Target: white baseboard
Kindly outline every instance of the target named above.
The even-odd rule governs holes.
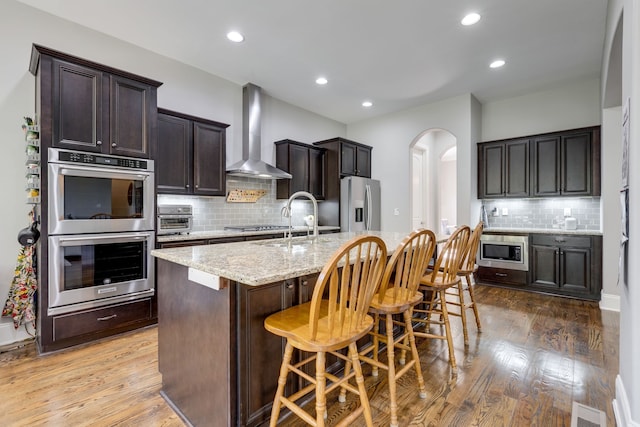
[[[607,294],[601,293],[601,299],[599,305],[601,310],[606,310],[620,312],[620,296],[612,294]]]
[[[630,407],[625,388],[620,375],[618,375],[615,382],[616,396],[612,403],[617,427],[640,427],[640,423],[634,421],[631,417]]]
[[[29,334],[25,329],[24,325],[22,325],[16,330],[14,327],[13,322],[11,318],[0,318],[0,346],[8,345],[33,338]]]

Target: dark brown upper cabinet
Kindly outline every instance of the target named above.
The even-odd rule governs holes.
[[[530,136],[514,139],[478,143],[478,198],[537,197],[600,196],[600,126]]]
[[[525,139],[518,139],[498,142],[483,143],[478,145],[478,198],[529,197],[529,141]]]
[[[334,138],[332,139],[316,142],[315,141],[314,145],[325,148],[337,153],[338,157],[332,156],[337,159],[340,178],[347,176],[359,176],[371,178],[371,147],[360,143],[342,138]],[[333,165],[329,165],[329,169],[333,169]]]
[[[224,196],[226,192],[226,129],[229,125],[163,109],[158,109],[158,142],[156,152],[156,180],[158,193],[175,194],[190,194],[212,196]]]
[[[48,146],[100,153],[145,158],[152,157],[151,148],[155,142],[157,89],[161,83],[46,48],[33,45],[30,71],[37,76],[39,92],[37,107],[42,133],[46,135],[44,144]]]
[[[285,139],[274,143],[276,150],[276,167],[290,173],[293,177],[290,179],[283,179],[277,180],[277,199],[283,199],[288,198],[297,191],[306,191],[310,193],[317,199],[321,200],[325,198],[324,189],[324,161],[325,149],[291,140]]]
[[[600,196],[600,127],[596,127],[563,132],[536,137],[531,140],[532,169],[531,173],[532,187],[532,196],[540,197],[557,196]]]

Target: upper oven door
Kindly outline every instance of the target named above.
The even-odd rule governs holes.
[[[152,172],[139,170],[113,169],[105,167],[68,164],[48,163],[48,187],[50,204],[48,217],[49,221],[49,234],[55,235],[104,232],[147,231],[154,229],[154,176]]]

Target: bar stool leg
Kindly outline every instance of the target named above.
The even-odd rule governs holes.
[[[372,415],[366,388],[364,383],[364,379],[358,353],[357,347],[355,342],[349,344],[349,354],[352,361],[359,392],[362,407],[367,427],[373,427]]]
[[[387,352],[388,380],[390,401],[391,427],[398,427],[397,410],[398,409],[396,391],[395,351],[393,332],[393,321],[391,313],[386,315]]]
[[[287,341],[284,354],[283,359],[281,366],[280,373],[278,380],[278,385],[272,409],[270,421],[270,427],[275,427],[277,423],[279,417],[279,413],[281,408],[281,399],[283,395],[289,370],[288,369],[292,356],[293,352],[293,346]]]
[[[326,400],[325,391],[326,387],[325,364],[325,360],[326,356],[325,352],[318,352],[316,360],[316,426],[320,427],[324,427],[326,412]]]
[[[471,276],[467,274],[466,279],[471,303],[474,313],[478,332],[481,332],[481,324],[479,315],[477,307],[475,300],[474,291],[472,284]],[[472,273],[474,280],[474,282],[477,283],[476,276],[476,272]]]
[[[404,314],[405,327],[408,335],[408,338],[411,349],[413,360],[415,365],[416,375],[418,380],[419,390],[419,394],[420,398],[426,398],[427,396],[425,384],[421,368],[419,354],[416,346],[415,337],[413,333],[412,320],[412,316],[410,311],[405,311]]]

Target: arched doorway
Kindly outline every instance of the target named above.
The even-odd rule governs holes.
[[[456,151],[457,141],[454,135],[448,131],[441,129],[429,129],[418,136],[410,146],[411,163],[411,181],[410,200],[412,216],[412,229],[423,227],[440,234],[444,231],[442,227],[443,219],[450,225],[455,225],[457,221],[456,190]]]

